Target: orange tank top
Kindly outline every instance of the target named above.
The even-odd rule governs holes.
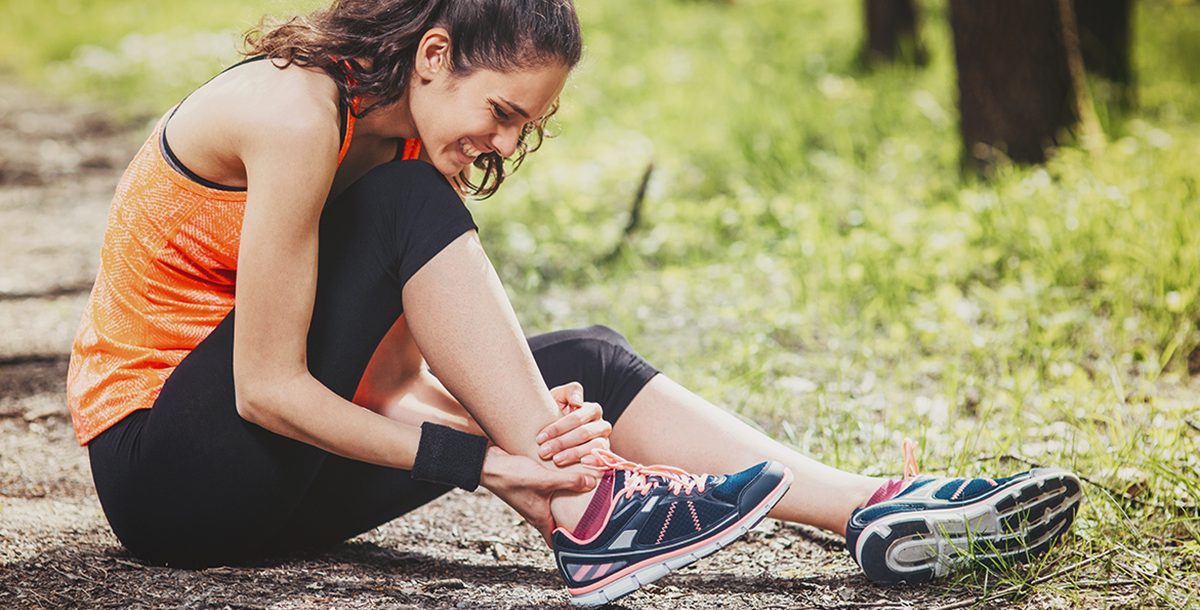
[[[67,380],[67,399],[78,441],[82,446],[134,411],[151,407],[167,378],[184,357],[215,329],[234,306],[238,253],[247,192],[203,185],[169,164],[162,145],[167,114],[130,163],[118,185],[109,212],[98,274],[73,344]],[[347,110],[345,135],[338,158],[339,165],[349,148],[355,119],[353,111]],[[407,140],[401,157],[414,160],[420,152],[420,140]]]

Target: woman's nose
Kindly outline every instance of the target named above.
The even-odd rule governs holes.
[[[491,144],[493,149],[504,158],[512,156],[515,152],[519,138],[520,132],[520,128],[515,126],[503,126],[499,130],[493,137]]]

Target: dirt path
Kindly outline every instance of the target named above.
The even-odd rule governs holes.
[[[111,193],[121,171],[146,133],[146,121],[119,125],[102,112],[50,104],[33,93],[0,81],[0,326],[0,608],[232,608],[563,607],[567,596],[540,539],[497,499],[486,493],[453,493],[423,509],[322,554],[279,558],[254,566],[193,571],[147,566],[126,553],[109,531],[91,483],[85,450],[75,444],[63,396],[67,351],[97,265],[97,254]],[[737,546],[625,599],[622,608],[813,608],[930,607],[958,600],[944,589],[882,589],[867,585],[836,539],[817,532],[768,521]]]

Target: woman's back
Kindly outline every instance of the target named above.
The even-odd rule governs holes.
[[[233,308],[239,248],[247,198],[245,169],[238,153],[237,139],[253,137],[263,129],[282,129],[308,121],[325,121],[327,130],[340,129],[341,147],[329,152],[329,162],[340,164],[348,156],[353,165],[338,174],[362,174],[364,165],[378,162],[378,149],[358,148],[361,154],[350,153],[355,118],[349,108],[338,108],[338,86],[324,73],[292,66],[282,71],[267,61],[249,61],[213,78],[165,116],[131,162],[117,188],[109,214],[98,276],[73,347],[68,382],[68,399],[79,443],[84,444],[132,411],[150,407],[166,379],[183,358],[202,341]]]

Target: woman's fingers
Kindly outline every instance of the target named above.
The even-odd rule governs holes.
[[[550,440],[560,436],[587,423],[602,419],[603,412],[599,403],[585,402],[577,409],[564,415],[541,430],[535,439],[538,444],[543,444]]]
[[[559,492],[579,492],[591,490],[598,482],[598,475],[589,469],[580,467],[557,470],[548,468],[532,459],[518,456],[510,456],[506,464],[500,464],[502,477],[508,486],[544,498],[548,501],[550,497]]]
[[[573,413],[580,421],[584,423],[592,421],[602,420],[603,414],[603,410],[600,404],[595,402],[584,402]]]
[[[590,465],[595,465],[592,461],[585,461],[585,458],[589,458],[593,449],[598,448],[609,449],[609,442],[607,438],[593,438],[585,443],[575,446],[555,454],[553,460],[557,465],[562,466],[577,463],[582,463]]]
[[[595,475],[575,469],[553,471],[546,469],[549,474],[534,483],[542,492],[550,494],[561,492],[584,492],[593,489],[599,481]]]
[[[539,449],[539,458],[549,459],[556,454],[573,447],[580,445],[597,438],[606,438],[611,435],[612,426],[606,421],[602,419],[581,424],[563,433],[540,444]]]
[[[539,456],[543,459],[552,459],[556,464],[563,466],[580,462],[583,457],[589,455],[594,448],[609,448],[608,439],[613,427],[603,419],[603,408],[596,402],[581,402],[578,406],[541,430],[537,436],[536,441],[539,445]],[[582,399],[582,386],[575,382],[552,389],[552,394]],[[571,397],[577,391],[577,396]]]
[[[584,403],[584,395],[582,385],[578,382],[571,382],[562,386],[558,386],[550,390],[551,395],[555,400],[564,414],[572,411],[580,406]]]

